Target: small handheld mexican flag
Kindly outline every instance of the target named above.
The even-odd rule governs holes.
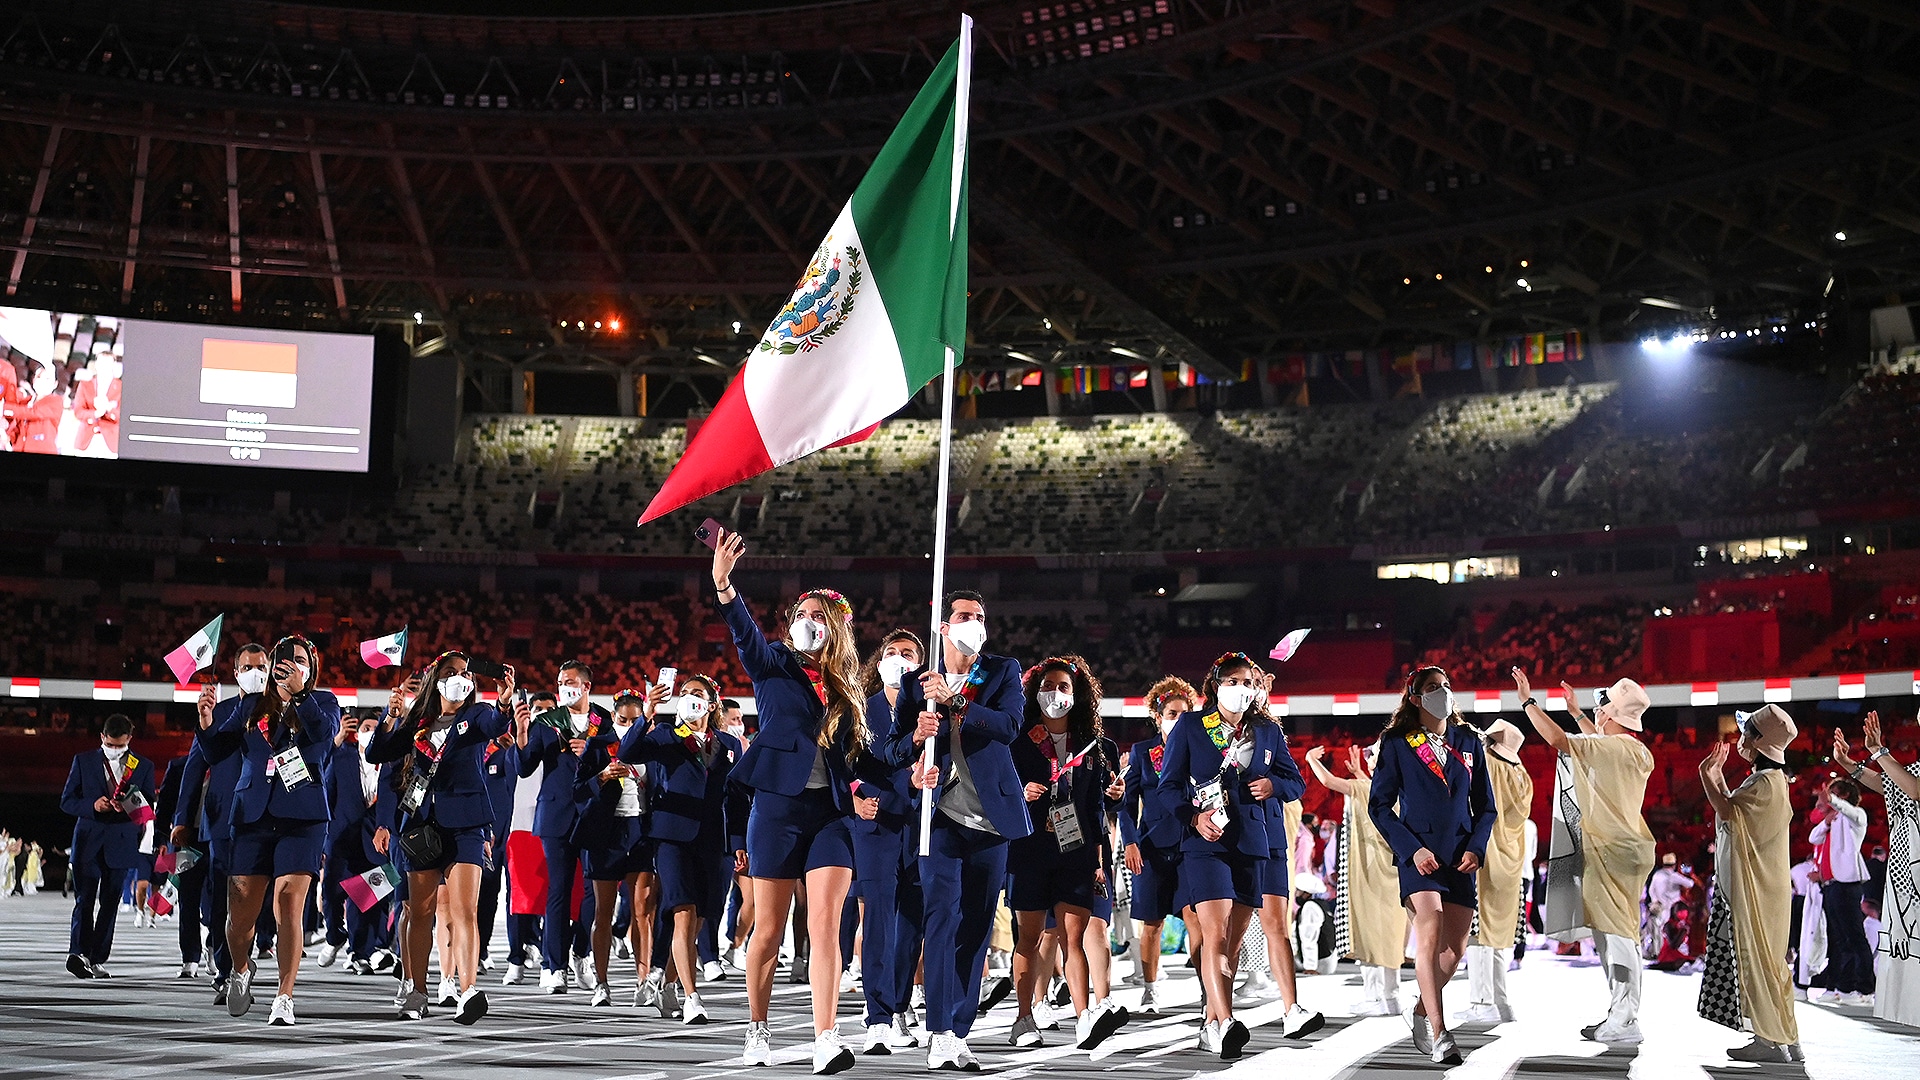
[[[407,645],[408,635],[408,627],[404,626],[400,631],[383,637],[362,641],[360,645],[360,652],[365,663],[372,668],[378,668],[399,665],[403,661]]]
[[[797,285],[639,520],[640,525],[736,483],[819,450],[863,441],[946,366],[948,350],[964,349],[967,302],[967,154],[972,22],[963,16],[960,38],[939,61],[813,254]]]
[[[130,788],[119,800],[125,812],[134,825],[144,825],[155,820],[156,814],[154,809],[143,792],[137,788]]]
[[[390,863],[343,881],[340,885],[360,911],[364,912],[394,892],[397,872]]]
[[[169,875],[159,888],[155,890],[150,900],[152,911],[157,916],[164,916],[172,913],[178,907],[178,889],[173,875]]]
[[[222,613],[190,637],[187,641],[163,658],[175,676],[176,683],[185,684],[199,671],[211,666],[214,660],[224,617]]]

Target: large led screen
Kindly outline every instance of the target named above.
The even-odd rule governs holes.
[[[0,367],[0,411],[4,411],[6,449],[17,452],[135,460],[364,472],[368,467],[373,349],[371,336],[212,326],[0,307],[0,341],[7,349]]]

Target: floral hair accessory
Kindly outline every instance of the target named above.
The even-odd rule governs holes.
[[[613,697],[613,701],[616,707],[625,700],[646,701],[646,695],[638,690],[630,687],[619,690]]]
[[[817,598],[838,611],[844,623],[852,623],[854,616],[852,605],[844,595],[833,589],[822,588],[810,590],[802,594],[800,603],[809,598]]]
[[[1221,671],[1230,666],[1245,666],[1258,669],[1249,656],[1243,652],[1236,651],[1223,654],[1213,662],[1211,673],[1216,679]]]

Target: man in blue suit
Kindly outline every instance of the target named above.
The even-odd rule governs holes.
[[[61,799],[62,811],[77,818],[69,862],[75,894],[67,969],[78,979],[109,977],[104,965],[110,955],[121,888],[129,870],[142,862],[140,848],[144,827],[133,818],[143,805],[149,815],[156,795],[151,761],[130,751],[132,723],[125,715],[113,714],[102,724],[101,747],[75,756]]]
[[[980,1065],[965,1041],[980,1008],[979,989],[996,907],[1004,885],[1008,842],[1031,834],[1031,824],[1011,751],[1026,709],[1019,661],[983,652],[987,624],[980,594],[958,590],[946,596],[947,620],[940,625],[945,673],[922,669],[903,678],[886,752],[893,765],[913,767],[913,787],[936,791],[928,855],[919,858],[923,895],[940,899],[925,906],[926,1030],[931,1034],[928,1068],[977,1071]],[[923,747],[933,746],[934,767],[923,770]]]
[[[577,922],[571,918],[571,891],[575,886],[582,850],[574,835],[582,813],[575,787],[581,752],[590,736],[611,731],[612,715],[590,703],[591,668],[580,660],[569,660],[561,666],[558,679],[558,707],[535,718],[520,749],[519,776],[530,777],[537,768],[545,768],[534,816],[534,832],[541,840],[548,867],[548,899],[543,929],[541,989],[550,994],[566,993],[570,950],[574,959],[573,973],[583,989],[592,989],[590,934],[594,916],[593,891],[585,890]]]
[[[206,853],[207,876],[202,893],[201,921],[210,931],[209,957],[215,974],[216,1004],[224,1004],[226,980],[234,968],[226,937],[228,905],[228,860],[235,789],[238,785],[243,759],[234,755],[211,765],[197,739],[182,763],[181,793],[172,820],[172,847],[200,846]],[[210,684],[202,689],[201,708],[211,710],[215,726],[225,722],[232,711],[239,708],[246,695],[265,689],[268,651],[259,643],[242,646],[234,657],[234,675],[242,692],[224,701],[217,701],[218,688]],[[271,912],[263,912],[261,921],[270,927]],[[191,915],[182,911],[183,920]]]
[[[493,857],[491,865],[482,872],[477,924],[480,938],[480,952],[483,970],[491,970],[492,962],[489,952],[503,889],[508,887],[507,868],[507,839],[510,835],[516,789],[519,779],[519,755],[514,733],[510,732],[490,744],[484,753],[483,769],[489,799],[493,813]],[[520,965],[525,960],[509,914],[509,965]]]

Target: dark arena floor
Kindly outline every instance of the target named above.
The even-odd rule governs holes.
[[[716,1022],[693,1028],[621,1005],[594,1010],[578,990],[559,998],[541,994],[532,982],[501,988],[497,971],[486,978],[491,1013],[472,1029],[455,1026],[443,1011],[420,1023],[394,1019],[390,978],[315,967],[310,954],[296,993],[299,1022],[294,1028],[268,1028],[265,999],[239,1021],[215,1006],[206,980],[178,980],[173,926],[137,930],[123,911],[108,982],[78,982],[61,968],[69,906],[57,894],[0,900],[0,1016],[5,1016],[0,1075],[15,1080],[83,1075],[140,1080],[186,1076],[393,1077],[405,1080],[483,1075],[618,1080],[704,1080],[753,1072],[739,1064],[745,989],[737,977],[702,989]],[[1754,1071],[1722,1056],[1745,1037],[1698,1019],[1693,1009],[1699,978],[1647,972],[1642,1018],[1647,1040],[1635,1050],[1606,1051],[1577,1033],[1604,1005],[1601,974],[1577,961],[1531,952],[1509,982],[1518,1022],[1459,1031],[1465,1064],[1445,1071],[1414,1055],[1405,1025],[1396,1019],[1345,1015],[1360,991],[1351,965],[1330,976],[1302,976],[1302,999],[1329,1014],[1326,1027],[1304,1043],[1281,1039],[1272,1002],[1241,1009],[1254,1034],[1243,1058],[1224,1063],[1194,1049],[1198,1023],[1196,983],[1177,958],[1172,965],[1166,1015],[1135,1020],[1091,1054],[1072,1049],[1070,1033],[1051,1032],[1043,1049],[1015,1051],[1004,1041],[1015,1010],[1006,1003],[984,1016],[971,1041],[989,1075],[1082,1078],[1106,1075],[1278,1077],[1287,1080],[1448,1076],[1452,1080],[1530,1077],[1707,1078]],[[1761,1067],[1764,1074],[1840,1080],[1913,1076],[1920,1032],[1874,1020],[1869,1011],[1800,1004],[1798,1015],[1808,1063]],[[808,1075],[806,991],[781,975],[774,1001],[775,1064],[768,1076]],[[923,1052],[859,1058],[846,1076],[876,1078],[925,1074]],[[841,1005],[842,1032],[855,1039],[861,1025],[854,994]],[[615,1000],[631,1000],[632,977],[616,962]],[[1139,989],[1123,988],[1115,996],[1137,1004]],[[1464,975],[1453,986],[1464,999]]]

